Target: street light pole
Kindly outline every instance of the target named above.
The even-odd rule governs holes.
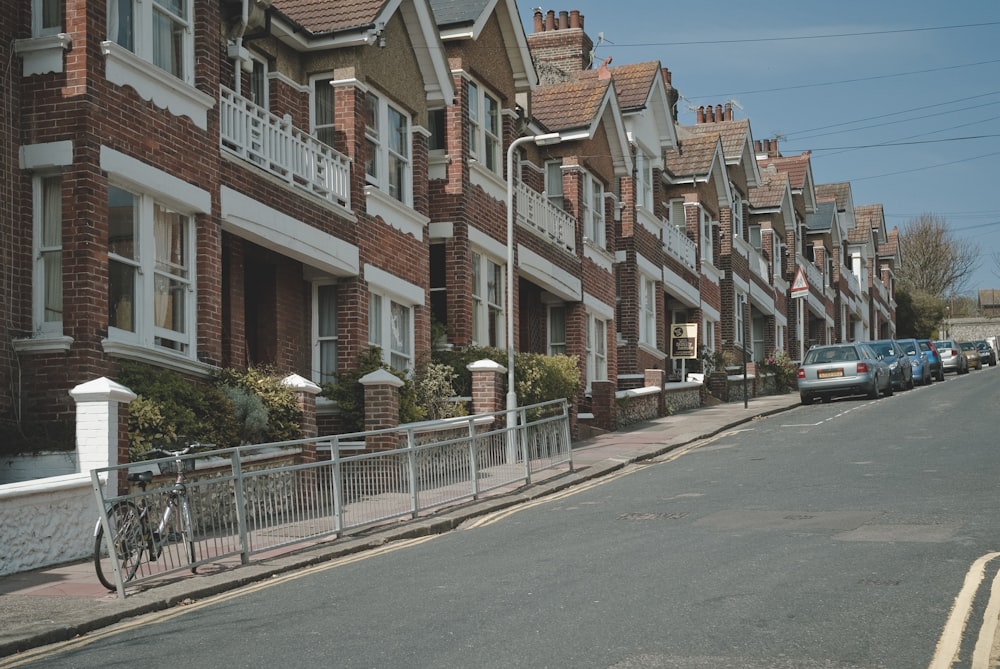
[[[510,432],[508,443],[508,462],[514,462],[516,458],[516,441],[513,437],[517,405],[517,398],[514,375],[515,340],[514,331],[514,190],[515,181],[514,164],[515,151],[519,146],[529,143],[534,143],[538,146],[556,144],[562,141],[562,137],[557,133],[549,133],[515,138],[508,147],[506,156],[507,170],[506,181],[507,191],[506,195],[507,215],[506,281],[507,355],[508,388],[506,397],[507,427]]]
[[[745,307],[746,301],[746,296],[741,293],[740,296],[741,321],[742,327],[741,326],[740,336],[742,352],[743,393],[744,401],[744,409],[748,408],[747,375],[747,360],[745,335],[746,323],[746,311]]]

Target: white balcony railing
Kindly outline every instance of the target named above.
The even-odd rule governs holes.
[[[220,132],[222,149],[250,162],[295,186],[345,208],[350,208],[350,159],[308,134],[294,127],[289,117],[278,117],[225,87],[220,88]]]
[[[861,295],[861,290],[859,282],[851,270],[841,264],[840,270],[841,276],[845,278],[849,290],[854,298],[859,298]]]
[[[664,248],[668,254],[674,257],[687,267],[694,271],[697,271],[697,246],[683,231],[668,222],[663,220],[663,240]]]
[[[523,184],[518,183],[516,193],[516,210],[519,223],[548,241],[575,255],[575,232],[576,228],[575,219],[564,211],[551,204],[544,195]]]

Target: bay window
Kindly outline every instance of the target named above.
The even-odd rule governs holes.
[[[469,136],[470,156],[491,172],[502,176],[501,148],[502,148],[500,117],[500,102],[476,83],[468,82],[469,123]]]
[[[411,371],[413,367],[413,312],[411,307],[398,303],[388,296],[372,291],[369,295],[369,344],[382,348],[383,360],[394,369],[402,371]]]
[[[506,339],[504,313],[505,306],[504,283],[505,274],[503,265],[480,253],[473,251],[472,260],[473,279],[472,296],[472,309],[473,343],[478,346],[504,347]]]
[[[185,81],[191,81],[193,77],[193,28],[192,3],[188,0],[108,0],[108,39],[154,65]]]
[[[607,356],[607,322],[595,314],[588,313],[586,319],[586,390],[590,390],[592,381],[602,381],[608,379]]]
[[[33,278],[33,312],[34,330],[41,335],[61,335],[63,323],[62,248],[62,185],[60,176],[44,176],[34,178],[33,195],[35,264]]]
[[[337,285],[325,283],[315,283],[312,290],[313,316],[312,332],[313,348],[312,364],[314,381],[318,384],[334,383],[336,378],[338,338],[337,299]]]
[[[584,190],[583,215],[584,235],[597,245],[603,247],[605,243],[604,189],[601,182],[588,173],[584,172],[583,177]]]
[[[170,350],[190,357],[194,351],[192,338],[194,277],[192,227],[189,216],[174,210],[144,194],[137,194],[116,186],[108,186],[108,338],[145,347]]]
[[[395,199],[407,204],[411,204],[412,165],[410,155],[410,120],[408,116],[382,98],[372,93],[367,93],[366,125],[366,141],[368,152],[366,159],[366,171],[367,181]]]

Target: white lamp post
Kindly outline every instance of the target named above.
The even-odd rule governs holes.
[[[515,183],[514,158],[516,148],[524,144],[531,143],[541,146],[561,143],[563,139],[557,132],[537,135],[518,137],[511,142],[507,150],[507,223],[506,302],[508,369],[508,389],[506,398],[507,426],[510,431],[510,437],[508,441],[508,462],[514,462],[516,458],[516,441],[513,437],[517,405],[517,397],[514,376],[514,298],[514,187]]]

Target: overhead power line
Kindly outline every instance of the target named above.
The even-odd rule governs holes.
[[[1000,21],[966,24],[871,31],[778,37],[743,38],[727,40],[707,40],[685,41],[629,43],[617,43],[612,46],[619,47],[683,46],[731,44],[776,42],[870,36],[958,29],[986,27],[1000,25]]]

